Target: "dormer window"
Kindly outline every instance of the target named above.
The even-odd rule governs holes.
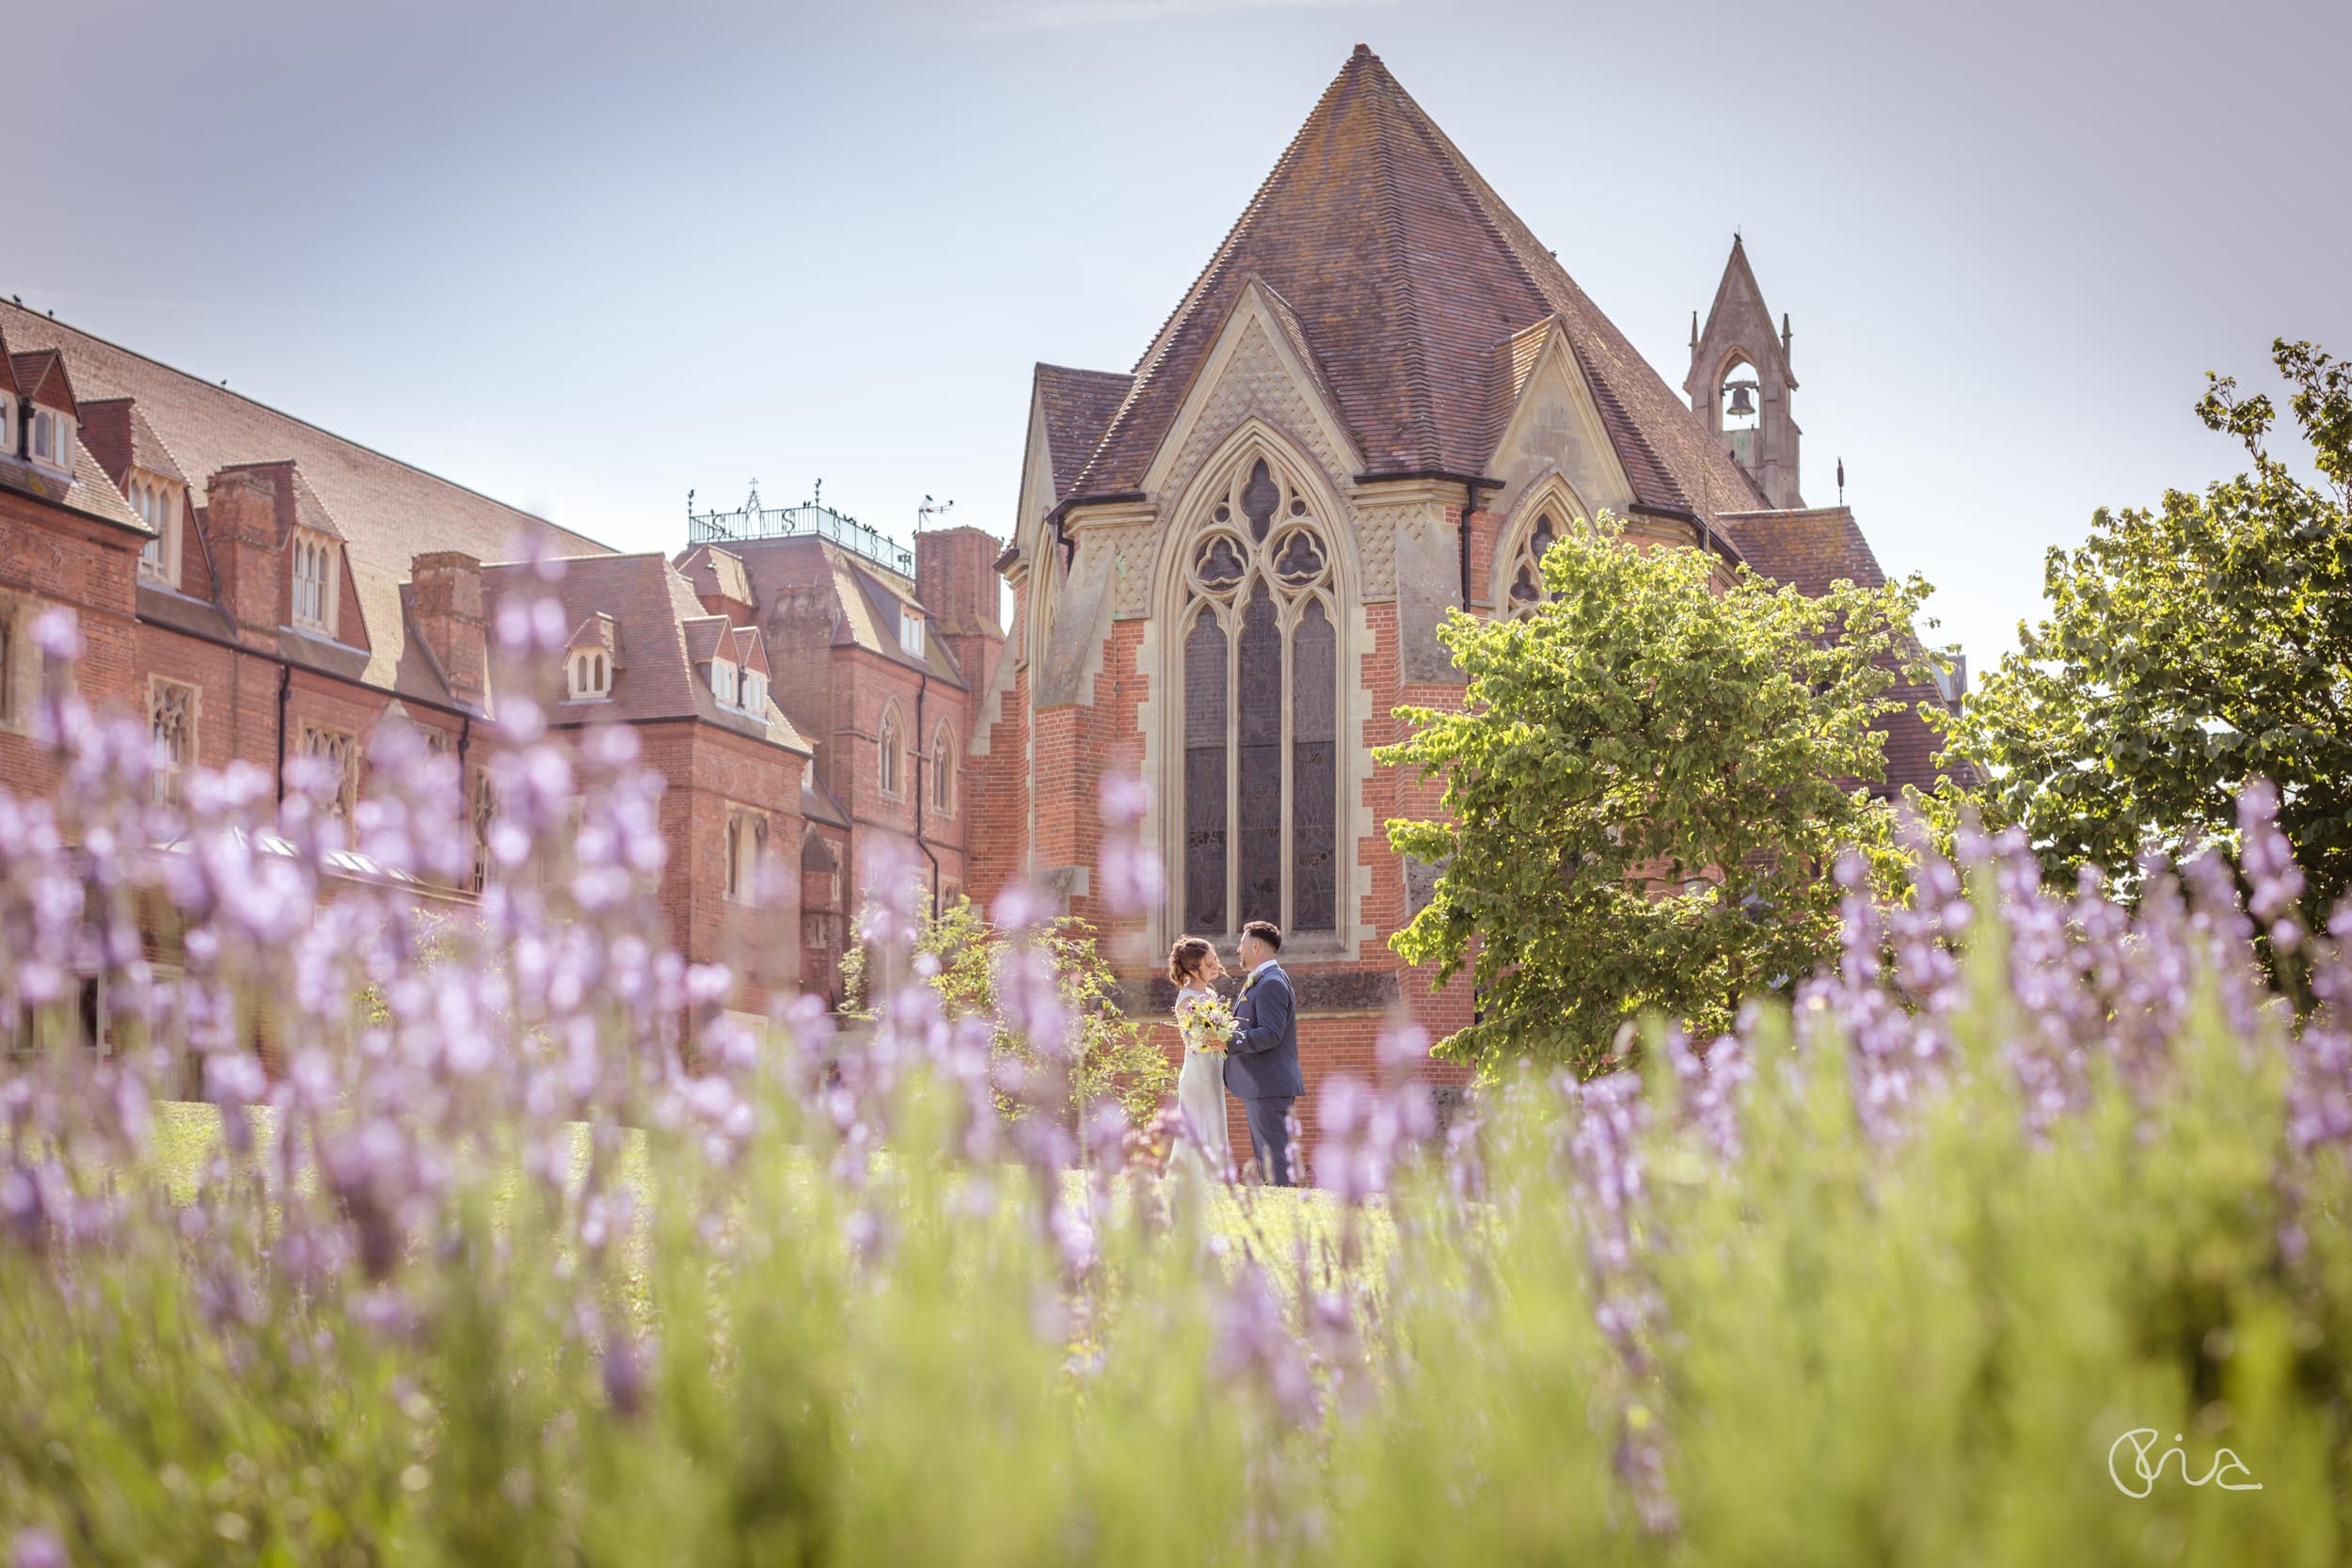
[[[134,471],[124,489],[133,509],[155,531],[140,554],[140,573],[145,579],[174,588],[179,586],[181,552],[180,502],[179,486]]]
[[[720,703],[729,706],[739,705],[739,668],[733,660],[714,657],[711,668],[711,681],[714,693]]]
[[[33,460],[61,473],[72,471],[76,442],[75,421],[72,416],[57,410],[36,406],[31,419],[30,454]]]
[[[337,599],[335,574],[335,555],[331,539],[297,529],[292,542],[293,566],[292,621],[295,627],[334,637]]]
[[[745,712],[757,716],[764,716],[769,702],[768,677],[760,672],[746,669],[742,674],[741,706]]]
[[[16,411],[14,394],[0,389],[0,453],[11,458],[15,457],[18,451],[15,417]]]
[[[902,605],[900,614],[900,639],[904,651],[920,658],[925,654],[925,623],[921,612],[911,605]]]
[[[610,700],[614,665],[611,654],[600,648],[576,650],[570,657],[567,673],[567,698],[576,701]]]

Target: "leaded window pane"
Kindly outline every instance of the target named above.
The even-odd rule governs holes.
[[[1213,611],[1203,609],[1197,616],[1184,648],[1185,731],[1185,922],[1189,928],[1221,933],[1226,928],[1227,738],[1228,649],[1226,633]]]
[[[1210,508],[1188,559],[1190,596],[1181,653],[1185,720],[1184,748],[1184,925],[1191,930],[1229,936],[1248,920],[1265,919],[1325,933],[1337,927],[1339,692],[1336,614],[1325,598],[1335,576],[1332,550],[1305,498],[1277,474],[1269,459],[1252,458]]]
[[[1227,537],[1217,537],[1209,542],[1201,550],[1197,570],[1201,584],[1213,592],[1227,591],[1239,581],[1245,570],[1235,541]]]
[[[1280,500],[1280,491],[1271,475],[1267,463],[1262,459],[1257,462],[1240,499],[1245,515],[1248,518],[1252,540],[1263,544],[1271,518]]]
[[[1292,833],[1293,927],[1302,930],[1331,930],[1335,926],[1336,771],[1336,631],[1320,600],[1310,600],[1293,634],[1292,687],[1293,777]]]
[[[1308,585],[1318,581],[1323,575],[1326,563],[1320,542],[1311,531],[1299,530],[1290,534],[1280,546],[1275,563],[1275,575],[1288,585]]]
[[[1283,690],[1282,649],[1276,608],[1264,581],[1260,580],[1248,603],[1238,641],[1238,857],[1241,921],[1281,921],[1283,814],[1281,764]]]

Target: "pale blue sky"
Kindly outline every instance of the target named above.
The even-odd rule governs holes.
[[[2341,91],[2352,6],[2328,3],[1918,6],[1332,4],[1311,0],[1040,0],[843,8],[672,0],[672,4],[79,0],[10,11],[13,188],[0,239],[0,293],[626,548],[678,547],[686,490],[733,505],[755,476],[770,504],[801,499],[820,476],[828,500],[904,536],[926,492],[958,500],[952,519],[1009,531],[1032,361],[1127,370],[1358,40],[1369,44],[1677,389],[1692,309],[1707,307],[1738,225],[1772,309],[1792,315],[1808,500],[1834,499],[1834,462],[1885,565],[1929,576],[1945,627],[1983,669],[2038,606],[2043,548],[2081,538],[2095,504],[2149,502],[2241,466],[2188,412],[2210,368],[2267,388],[2266,344],[2282,333],[2352,352]]]

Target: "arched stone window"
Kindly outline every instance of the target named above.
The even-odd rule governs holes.
[[[944,720],[934,730],[931,744],[931,805],[940,816],[952,816],[955,811],[956,737],[950,725]]]
[[[1315,516],[1309,498],[1261,455],[1237,464],[1225,491],[1210,502],[1184,548],[1178,626],[1183,714],[1181,925],[1189,933],[1230,936],[1251,919],[1270,919],[1294,931],[1333,931],[1337,927],[1339,599],[1332,521]]]
[[[1551,510],[1542,511],[1520,541],[1515,553],[1506,594],[1505,612],[1513,616],[1524,615],[1545,597],[1540,566],[1543,556],[1559,538],[1562,531]]]
[[[896,799],[900,795],[903,745],[898,712],[895,703],[885,708],[880,725],[877,787],[883,796]]]

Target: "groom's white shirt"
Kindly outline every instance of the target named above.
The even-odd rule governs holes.
[[[1246,979],[1245,990],[1267,970],[1276,966],[1279,958],[1270,958],[1254,967]]]

